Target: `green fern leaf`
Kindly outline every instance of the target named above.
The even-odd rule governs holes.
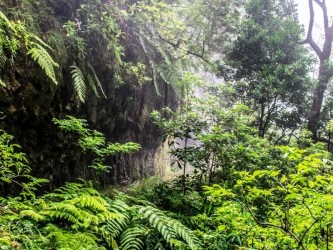
[[[159,233],[155,230],[150,230],[147,236],[146,237],[145,243],[146,245],[146,250],[165,250],[165,246],[163,245],[163,241],[160,237]]]
[[[105,212],[107,212],[108,211],[106,207],[108,206],[108,203],[102,198],[98,196],[93,196],[85,194],[81,195],[82,196],[77,197],[71,201],[72,203],[77,204],[81,207],[100,211]]]
[[[97,242],[100,241],[97,236],[89,232],[78,232],[68,231],[58,227],[53,224],[50,224],[43,230],[49,234],[45,237],[49,240],[55,245],[51,249],[67,250],[78,249],[101,250],[106,248],[100,248]],[[40,249],[42,248],[35,248],[37,245],[32,245],[34,246],[28,249]]]
[[[99,94],[97,90],[96,85],[91,75],[89,74],[86,76],[88,84],[91,89],[96,97],[99,98],[100,98]]]
[[[126,225],[123,220],[118,219],[114,219],[112,220],[108,220],[106,223],[105,228],[113,237],[117,237],[124,229]]]
[[[7,17],[1,10],[0,12],[0,20],[3,20],[5,22],[6,26],[13,30],[14,31],[16,31],[14,24],[16,23],[11,22]]]
[[[93,84],[94,82],[94,87],[93,87],[95,90],[97,94],[95,95],[99,97],[98,93],[97,92],[96,86],[98,86],[99,89],[105,99],[107,99],[107,97],[100,82],[94,69],[90,63],[88,63],[88,67],[90,71],[91,75],[89,75],[91,78]]]
[[[138,212],[143,218],[147,220],[152,227],[160,233],[169,245],[182,244],[185,242],[191,249],[199,249],[199,241],[196,236],[192,233],[193,232],[177,220],[171,218],[166,215],[160,210],[154,207],[148,206],[143,207],[135,206],[138,208]],[[181,238],[184,242],[179,241]]]
[[[58,67],[58,64],[54,62],[49,53],[41,45],[31,42],[30,44],[29,42],[29,47],[34,46],[28,51],[27,55],[30,55],[32,59],[38,63],[40,67],[44,70],[45,74],[57,85],[58,83],[56,79],[55,74],[54,67]]]
[[[29,33],[29,36],[35,40],[36,41],[38,42],[36,43],[43,47],[52,51],[54,50],[40,38],[37,36],[31,33]]]
[[[20,216],[23,217],[28,217],[34,220],[35,221],[44,221],[45,219],[46,218],[42,215],[31,209],[29,210],[24,210],[20,212]]]
[[[6,83],[1,80],[3,79],[0,79],[0,86],[5,87],[6,87]]]
[[[86,88],[85,81],[84,83],[84,78],[82,72],[77,66],[74,65],[70,67],[72,68],[71,74],[72,72],[72,77],[74,84],[75,89],[81,102],[85,103]]]
[[[81,212],[76,206],[72,204],[62,203],[53,203],[51,209],[52,210],[42,211],[41,213],[48,216],[52,219],[63,219],[68,221],[72,223],[73,224],[77,224],[81,225],[80,220],[83,220],[82,216],[83,216]]]
[[[139,250],[143,249],[144,245],[144,243],[141,239],[144,235],[145,231],[140,227],[133,227],[126,229],[122,234],[120,238],[120,249],[123,250]]]

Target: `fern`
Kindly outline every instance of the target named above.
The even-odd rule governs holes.
[[[144,243],[142,239],[141,239],[145,233],[145,230],[141,227],[129,227],[131,228],[127,228],[122,234],[120,238],[120,249],[123,250],[139,250],[143,249],[144,245]]]
[[[54,62],[52,58],[45,48],[38,44],[33,42],[31,42],[28,47],[33,46],[28,52],[27,55],[30,55],[32,59],[38,63],[40,67],[44,70],[45,74],[57,85],[58,83],[56,79],[54,68],[54,67],[58,67],[58,64]]]
[[[0,20],[4,21],[4,22],[8,28],[9,28],[13,31],[16,31],[14,23],[9,20],[5,14],[1,11],[0,12]]]
[[[165,247],[163,245],[163,240],[161,240],[159,233],[155,230],[150,230],[150,231],[146,237],[145,244],[146,242],[146,250],[165,250]]]
[[[99,97],[96,87],[97,86],[105,99],[107,99],[107,97],[100,82],[94,69],[90,63],[87,64],[89,65],[87,65],[90,72],[89,76],[91,80],[90,79],[91,83],[90,84],[96,96]]]
[[[0,225],[8,225],[4,230],[15,232],[13,226],[20,226],[20,230],[27,227],[31,231],[24,231],[25,236],[17,236],[17,239],[29,249],[104,249],[103,245],[111,249],[132,250],[194,249],[198,249],[199,245],[196,238],[191,231],[178,221],[168,216],[162,211],[150,206],[129,206],[122,198],[128,200],[128,196],[119,193],[116,200],[105,197],[93,188],[80,184],[69,183],[55,191],[32,201],[27,200],[23,202],[14,198],[2,198],[0,209]],[[135,202],[135,198],[131,198],[131,202]],[[30,225],[37,225],[35,229]]]
[[[89,73],[86,77],[87,79],[87,83],[88,81],[89,86],[93,92],[96,97],[99,98],[100,98],[98,91],[96,87],[96,84],[93,78]]]
[[[23,210],[20,212],[20,216],[23,217],[27,217],[32,219],[37,222],[40,221],[44,221],[45,219],[45,217],[39,213],[31,209],[27,210]]]
[[[182,97],[181,91],[182,91],[177,84],[179,81],[181,76],[179,70],[176,65],[169,65],[168,63],[162,62],[164,63],[156,64],[154,66],[154,71],[156,75],[156,79],[158,75],[162,80],[173,88],[178,96],[181,97]]]
[[[69,250],[76,249],[91,249],[89,250],[106,249],[99,246],[98,242],[100,240],[93,234],[89,232],[77,232],[69,231],[59,228],[55,225],[49,224],[44,230],[48,233],[47,238],[50,242],[50,243],[54,248],[51,249],[55,249]],[[52,248],[48,248],[46,249],[50,249]]]
[[[49,209],[41,213],[48,216],[52,219],[63,219],[77,226],[81,227],[87,227],[92,224],[95,225],[108,221],[117,219],[119,221],[124,220],[123,216],[119,213],[113,212],[109,210],[109,203],[102,197],[101,197],[97,191],[91,188],[84,188],[79,184],[68,184],[63,187],[58,189],[53,193],[45,195],[44,198],[54,200],[61,200],[57,202],[53,202]]]
[[[6,87],[6,83],[3,81],[2,80],[0,77],[0,86],[5,87]]]
[[[192,249],[199,249],[199,241],[196,236],[192,233],[193,232],[177,220],[171,218],[167,216],[160,210],[156,208],[149,206],[144,207],[138,207],[138,212],[142,217],[148,221],[150,225],[160,233],[169,245],[184,245],[178,240],[180,239],[186,242],[188,246]]]
[[[42,46],[43,48],[48,49],[52,51],[53,49],[40,38],[37,36],[31,33],[28,34],[28,35],[30,42],[31,40],[30,44],[35,44],[37,43],[31,41],[34,40],[37,42],[38,46]],[[54,62],[52,62],[55,64],[56,67],[58,65]]]
[[[54,123],[58,125],[62,130],[69,131],[73,131],[79,134],[80,136],[78,144],[85,154],[88,151],[95,153],[95,157],[89,167],[102,171],[107,171],[110,167],[103,164],[107,157],[119,153],[129,153],[140,150],[140,145],[135,143],[130,142],[123,144],[116,143],[112,144],[110,143],[106,143],[106,140],[103,134],[95,130],[87,129],[86,121],[72,117],[68,116],[67,119],[61,120],[53,119]]]
[[[74,87],[81,102],[85,102],[86,91],[86,87],[83,74],[82,75],[82,71],[76,66],[74,65],[70,67],[72,68],[72,70],[71,72],[73,81],[74,83]]]
[[[58,84],[55,74],[55,68],[59,66],[52,58],[47,50],[52,50],[50,46],[49,46],[37,36],[27,31],[24,25],[20,22],[16,23],[8,19],[4,13],[0,11],[0,30],[4,32],[2,37],[7,42],[3,43],[4,42],[0,43],[1,46],[0,51],[0,67],[3,66],[7,58],[6,57],[3,52],[3,49],[7,49],[11,52],[10,58],[11,62],[13,60],[16,54],[17,50],[21,49],[27,51],[27,55],[31,57],[43,70],[47,76],[51,79],[54,84]],[[0,85],[4,85],[1,80]],[[21,44],[25,44],[24,48]]]

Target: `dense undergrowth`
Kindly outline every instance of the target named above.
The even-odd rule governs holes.
[[[79,183],[70,183],[44,195],[36,195],[35,191],[47,180],[35,178],[30,175],[30,169],[27,163],[25,154],[19,151],[19,146],[12,143],[13,137],[1,130],[1,154],[0,187],[19,186],[22,191],[16,196],[5,196],[0,198],[0,212],[1,216],[0,245],[2,249],[154,249],[159,248],[168,249],[172,248],[183,249],[188,248],[195,249],[199,247],[197,236],[171,213],[164,212],[148,201],[139,199],[114,190],[105,195],[94,189],[91,183],[83,180]],[[103,158],[111,154],[129,152],[138,149],[138,145],[131,143],[123,144],[106,144],[102,134],[86,128],[82,120],[70,117],[66,120],[54,120],[63,129],[73,131],[81,136],[78,140],[83,152],[90,150],[96,153],[96,157],[91,166],[99,171],[106,171],[107,167],[102,165]]]
[[[332,164],[329,154],[321,144],[313,144],[305,132],[288,146],[275,145],[257,135],[256,131],[250,128],[251,120],[248,107],[236,106],[228,110],[223,110],[215,106],[213,115],[207,112],[201,113],[202,104],[200,100],[195,106],[194,103],[178,113],[173,113],[174,120],[166,120],[154,112],[154,120],[161,125],[174,148],[171,152],[177,166],[194,168],[192,173],[177,177],[170,181],[161,181],[150,179],[128,187],[126,193],[110,189],[100,192],[93,188],[92,182],[82,180],[81,183],[69,183],[45,195],[36,195],[35,192],[46,180],[31,177],[24,153],[19,152],[19,146],[11,143],[13,138],[3,131],[1,133],[1,185],[19,185],[22,191],[16,196],[5,196],[1,198],[1,246],[5,249],[262,249],[323,249],[331,247],[333,197],[332,193],[333,181]],[[65,120],[54,120],[60,127],[82,136],[77,138],[83,153],[87,150],[102,152],[105,141],[101,142],[101,134],[86,128],[82,120],[70,117]],[[106,148],[111,149],[111,154],[137,149],[110,143]],[[185,137],[190,138],[194,143],[181,147],[176,146],[174,142]],[[102,165],[100,156],[96,153],[96,159],[91,166],[98,171],[105,171],[105,167],[95,168]],[[212,117],[220,122],[212,124]],[[192,119],[182,119],[188,115]]]
[[[175,165],[182,168],[191,167],[194,172],[179,177],[172,181],[153,185],[145,184],[137,194],[153,202],[160,207],[178,213],[179,219],[195,231],[201,239],[204,248],[211,249],[330,249],[332,245],[332,187],[333,182],[331,154],[327,152],[324,144],[313,143],[310,138],[310,133],[305,130],[299,133],[299,137],[291,140],[288,145],[277,145],[264,138],[260,138],[256,130],[252,128],[253,119],[250,108],[238,104],[226,110],[219,107],[220,100],[212,97],[210,101],[195,100],[180,112],[173,113],[175,120],[166,120],[157,113],[153,114],[154,120],[164,128],[165,135],[169,138]],[[181,141],[189,142],[182,146],[176,145]]]

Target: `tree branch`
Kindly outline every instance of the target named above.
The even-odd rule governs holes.
[[[328,20],[327,9],[325,0],[322,1],[322,2],[318,0],[314,0],[321,8],[323,13],[324,25],[325,30],[328,29],[329,25],[328,24]]]
[[[202,46],[200,54],[196,52],[188,50],[186,50],[186,55],[191,55],[201,59],[202,60],[208,64],[211,65],[211,62],[205,58],[205,53],[206,39],[202,41]],[[170,41],[162,36],[162,35],[157,32],[158,37],[164,42],[170,45],[175,49],[178,49],[182,41],[182,39],[179,39],[176,43],[171,41]]]
[[[250,214],[251,216],[258,225],[276,228],[279,229],[285,233],[290,235],[299,245],[300,248],[304,250],[306,250],[306,246],[305,248],[301,240],[291,231],[287,228],[283,226],[277,225],[271,223],[265,222],[260,221],[252,212],[247,203],[246,199],[243,194],[242,197],[243,195],[244,204],[246,209]]]
[[[312,227],[316,224],[318,220],[317,220],[313,221],[313,222],[306,230],[301,238],[299,243],[298,246],[299,247],[301,247],[303,241],[306,235]]]
[[[310,16],[309,25],[306,39],[305,40],[301,42],[301,44],[305,44],[308,43],[312,48],[320,59],[322,56],[322,52],[318,45],[313,41],[312,35],[314,23],[314,15],[313,0],[308,0],[309,4]],[[319,0],[315,0],[316,2]]]

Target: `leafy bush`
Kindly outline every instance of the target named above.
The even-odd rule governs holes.
[[[103,171],[108,171],[110,167],[103,165],[104,162],[108,156],[117,154],[118,153],[129,153],[140,150],[140,145],[136,143],[131,142],[123,144],[115,143],[107,143],[105,138],[103,134],[95,130],[88,129],[86,120],[82,119],[78,119],[71,116],[67,116],[67,118],[61,120],[54,118],[53,120],[54,124],[58,125],[60,129],[66,132],[73,132],[79,136],[78,143],[84,154],[85,152],[90,151],[94,153],[96,157],[93,160],[90,166],[92,168]]]

